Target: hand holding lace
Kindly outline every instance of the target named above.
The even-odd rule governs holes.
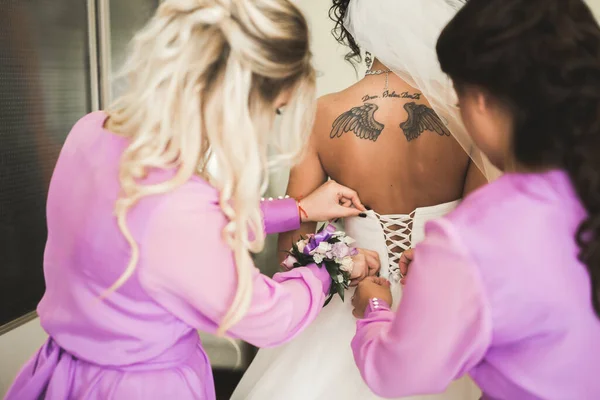
[[[409,267],[412,262],[414,258],[414,250],[411,248],[403,252],[400,258],[399,265],[400,272],[402,276],[402,278],[400,282],[404,285],[406,282]]]
[[[300,216],[302,222],[324,222],[339,218],[355,216],[366,216],[364,213],[366,210],[355,191],[343,186],[332,180],[330,180],[318,188],[309,195],[297,202],[303,211]]]
[[[380,306],[389,309],[392,303],[392,296],[390,288],[390,282],[384,278],[378,277],[370,277],[359,284],[352,299],[353,311],[353,315],[357,318],[363,318],[367,307],[370,301],[376,299]]]

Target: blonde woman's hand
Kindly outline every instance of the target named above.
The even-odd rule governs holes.
[[[392,304],[392,296],[389,281],[383,278],[382,277],[368,277],[359,283],[352,298],[353,314],[356,318],[363,318],[365,310],[371,298],[376,298],[386,302],[390,307]]]
[[[399,265],[400,271],[403,277],[401,280],[401,284],[405,285],[406,281],[408,272],[410,264],[412,263],[414,256],[414,249],[410,248],[403,252],[400,258]]]
[[[302,222],[324,222],[339,218],[355,216],[362,216],[367,217],[364,213],[366,210],[355,191],[330,180],[321,186],[309,195],[299,201],[300,212]]]
[[[363,249],[358,249],[358,254],[352,257],[354,262],[351,275],[350,273],[350,286],[355,286],[364,279],[369,276],[376,276],[380,269],[380,261],[378,253],[374,251]]]

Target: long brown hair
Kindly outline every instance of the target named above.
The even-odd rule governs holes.
[[[458,88],[466,84],[481,87],[509,106],[514,118],[514,137],[512,142],[516,162],[533,169],[552,167],[564,169],[568,174],[573,186],[588,214],[576,232],[576,240],[580,249],[579,258],[587,267],[591,279],[593,307],[600,317],[600,37],[600,29],[592,13],[583,0],[469,0],[444,30],[438,41],[437,52],[442,69],[451,77]]]

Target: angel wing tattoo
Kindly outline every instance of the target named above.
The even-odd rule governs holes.
[[[408,115],[407,121],[400,124],[400,127],[403,131],[408,142],[409,141],[416,139],[425,131],[431,131],[436,133],[441,136],[450,136],[451,133],[433,109],[423,104],[417,104],[414,102],[409,102],[404,105],[404,109],[407,111]]]
[[[373,114],[378,110],[378,106],[372,103],[365,103],[361,106],[355,107],[336,118],[332,125],[332,129],[330,133],[330,138],[339,138],[345,133],[351,131],[359,138],[374,141],[376,141],[384,128],[384,125],[376,121]]]

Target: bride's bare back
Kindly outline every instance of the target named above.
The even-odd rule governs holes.
[[[383,74],[378,76],[369,76],[344,91],[326,96],[319,100],[317,116],[308,152],[303,161],[291,171],[288,194],[294,197],[306,195],[330,178],[357,191],[364,204],[381,214],[408,214],[416,208],[440,204],[461,198],[465,192],[485,183],[485,179],[430,106],[420,91],[413,88],[393,74],[389,75],[388,89],[384,90],[387,77]],[[314,225],[306,225],[298,232],[282,235],[279,248],[289,248],[291,240],[299,234],[314,231]]]

